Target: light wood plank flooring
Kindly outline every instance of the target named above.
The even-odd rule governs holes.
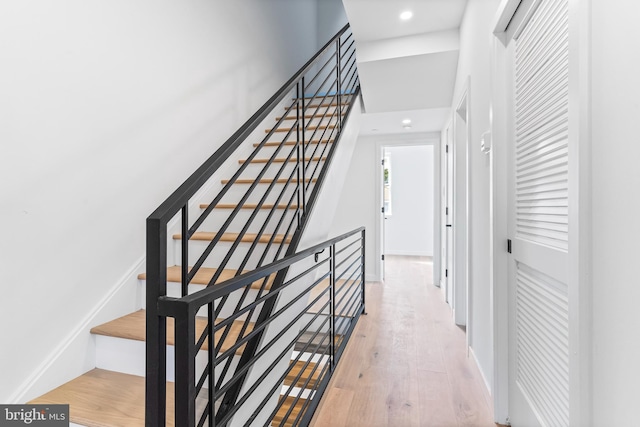
[[[367,284],[367,315],[361,316],[343,356],[311,423],[312,427],[343,427],[476,426],[494,426],[491,401],[475,362],[467,355],[465,331],[454,324],[451,311],[445,302],[441,290],[432,284],[432,264],[430,259],[413,257],[388,257],[386,264],[386,282]]]

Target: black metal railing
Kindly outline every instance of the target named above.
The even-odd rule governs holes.
[[[146,296],[147,318],[146,425],[163,426],[166,422],[167,372],[167,314],[161,312],[158,305],[168,297],[185,298],[197,291],[197,285],[217,288],[231,277],[237,277],[295,253],[331,162],[344,125],[359,94],[359,83],[355,59],[355,43],[349,27],[345,27],[330,41],[257,112],[176,190],[147,220],[147,255]],[[205,319],[196,341],[202,347],[206,342],[217,343],[210,355],[210,365],[229,336],[242,337],[249,333],[252,338],[244,342],[238,366],[233,356],[218,368],[222,374],[217,382],[212,374],[199,387],[213,391],[220,388],[224,378],[234,372],[241,372],[242,378],[226,389],[217,413],[219,420],[233,407],[241,394],[248,366],[258,350],[262,333],[251,333],[249,327],[261,331],[261,325],[268,324],[276,304],[275,299],[263,297],[281,287],[287,279],[287,269],[282,269],[273,277],[224,295],[200,310],[199,320]],[[216,324],[217,319],[233,316],[250,302],[260,301],[244,312],[245,321],[236,332],[233,321]],[[178,342],[186,339],[180,324],[175,322],[176,366],[183,355],[177,353]],[[180,281],[178,289],[172,293],[167,279]],[[191,373],[175,369],[176,385],[180,377]],[[169,271],[178,271],[179,279],[172,279]],[[214,329],[220,332],[220,339],[213,340]],[[261,126],[267,127],[266,134],[259,136]],[[180,225],[171,230],[176,219]],[[232,177],[223,180],[225,172]],[[210,201],[198,206],[200,200]],[[169,267],[171,258],[175,266]]]
[[[181,332],[175,341],[176,367],[182,374],[175,380],[175,426],[227,425],[231,421],[236,425],[307,425],[354,328],[359,317],[365,310],[364,263],[365,232],[363,227],[244,274],[219,285],[179,298],[161,298],[158,305],[160,314],[175,318],[175,328]],[[197,310],[215,304],[234,292],[250,289],[254,284],[269,280],[283,271],[295,272],[278,289],[272,288],[253,301],[248,301],[230,317],[219,319],[210,327],[205,342],[198,339]],[[268,301],[274,301],[275,310],[266,323],[250,325],[243,334],[222,336],[228,326],[248,323],[247,313]],[[235,357],[257,335],[264,336],[259,348],[246,365],[231,375],[219,368]],[[223,409],[217,404],[239,382],[245,386],[233,405]],[[216,378],[214,389],[206,388],[209,378]],[[252,380],[245,383],[245,377],[250,371]]]

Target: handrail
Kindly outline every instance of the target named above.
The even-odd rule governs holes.
[[[288,81],[250,118],[211,156],[178,188],[149,216],[148,220],[170,221],[180,210],[220,167],[224,162],[246,139],[256,128],[295,86],[297,82],[315,63],[318,58],[323,54],[350,28],[348,23],[329,41]]]
[[[173,239],[179,241],[181,296],[188,297],[192,282],[205,266],[215,265],[215,269],[206,272],[208,289],[218,288],[223,273],[232,265],[235,277],[295,253],[334,157],[344,124],[350,115],[360,90],[355,58],[355,46],[347,24],[236,132],[147,218],[147,282],[146,301],[147,311],[146,424],[150,426],[165,426],[166,378],[166,345],[167,315],[161,312],[161,305],[167,300],[167,247],[169,222],[178,215],[182,215],[179,234],[174,234]],[[210,354],[218,353],[231,331],[231,323],[223,321],[223,328],[214,325],[223,311],[243,312],[246,318],[240,329],[245,346],[236,369],[229,357],[222,368],[220,379],[202,377],[198,382],[199,391],[207,382],[209,391],[220,387],[223,380],[234,368],[238,379],[233,387],[228,387],[219,414],[221,420],[240,394],[247,367],[255,357],[263,329],[270,321],[276,302],[274,298],[260,299],[284,285],[288,272],[286,267],[277,271],[275,279],[263,278],[253,303],[246,309],[250,286],[236,292],[242,294],[238,299],[229,292],[207,308],[207,326],[197,338],[198,350],[207,342],[214,343],[214,330],[220,330],[221,335]],[[222,188],[194,221],[190,221],[189,206],[193,197],[231,157],[266,118],[279,106],[284,106],[285,112],[267,132],[246,159],[242,160],[230,179],[223,183]],[[228,216],[223,220],[217,217],[216,230],[198,234],[214,212]],[[249,186],[240,199],[231,190],[240,181]],[[276,147],[269,158],[259,158],[267,147]],[[250,333],[250,321],[257,316],[256,329]],[[249,164],[255,163],[263,165],[256,174]],[[201,239],[203,246],[192,248],[193,239]],[[312,69],[315,73],[306,84],[307,75]],[[315,72],[326,54],[328,60]],[[259,217],[259,212],[267,212],[266,218]],[[248,212],[248,219],[241,216],[241,212]],[[270,140],[282,136],[278,142]]]

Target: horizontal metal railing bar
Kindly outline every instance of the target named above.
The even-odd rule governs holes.
[[[309,405],[302,418],[299,424],[304,426],[309,425],[312,417],[319,404],[332,376],[330,375],[325,375],[319,385],[314,399],[309,400]],[[355,325],[360,316],[361,312],[355,319],[354,317],[353,326],[348,329],[343,342],[347,343],[355,328]],[[334,358],[336,363],[340,360],[346,346],[340,345],[337,349]]]
[[[335,256],[337,257],[340,254],[352,246],[356,244],[358,244],[362,242],[360,236],[358,239],[353,241],[341,248],[336,250]]]
[[[279,293],[286,287],[293,283],[293,279],[289,281],[279,288],[272,291],[264,295],[257,298],[249,305],[238,310],[228,317],[216,324],[213,331],[217,331],[231,324],[239,317],[247,313],[250,309],[271,298],[275,297]],[[310,269],[302,273],[297,277],[302,277],[320,267],[323,263],[316,264]],[[325,273],[322,277],[323,280],[329,273]],[[316,285],[315,281],[313,285]]]
[[[228,192],[231,189],[235,182],[248,167],[250,163],[260,151],[266,143],[275,132],[275,128],[270,132],[269,132],[261,142],[256,147],[248,158],[248,161],[240,165],[240,166],[212,201],[201,214],[190,228],[190,235],[198,229],[221,200]],[[287,109],[286,114],[290,112],[295,104],[291,104]],[[290,136],[291,132],[290,132],[284,137],[285,141]],[[281,119],[278,123],[278,125],[284,121]],[[297,125],[297,121],[292,125],[293,126]]]
[[[189,282],[190,282],[211,253],[233,221],[236,216],[241,209],[240,203],[229,215],[227,219],[219,229],[215,236],[207,246],[194,265],[189,273]],[[254,182],[247,191],[247,192],[243,197],[241,201],[243,203],[247,200],[253,190],[259,183]],[[222,196],[219,196],[213,201],[217,204]],[[242,240],[243,232],[242,237],[240,234],[236,240],[237,242]],[[266,171],[263,170],[259,175],[260,179]],[[273,154],[276,155],[280,148]],[[214,204],[209,206],[213,209]],[[221,271],[220,267],[218,271]],[[195,231],[195,229],[191,228]]]
[[[228,380],[227,383],[218,390],[215,395],[216,399],[223,396],[237,379],[240,378],[248,371],[255,361],[262,357],[272,347],[277,343],[287,330],[284,327],[283,330],[266,344],[248,363],[248,364],[235,373],[233,377]],[[293,321],[289,322],[289,326],[294,324],[308,312],[302,310]],[[292,342],[296,341],[303,337],[308,328],[304,328],[299,332]],[[274,363],[276,363],[278,359],[290,353],[290,347],[281,352],[279,356],[275,358]],[[319,316],[319,312],[307,323],[307,327],[313,323]],[[324,326],[328,319],[325,319],[320,326]],[[311,340],[305,347],[306,349],[311,344]],[[265,377],[269,373],[265,372]]]
[[[361,253],[361,249],[359,248],[356,249],[351,252],[351,253],[344,257],[343,258],[336,266],[336,268],[338,268],[344,264],[344,263],[349,261],[355,254]],[[359,255],[358,259],[359,261],[361,257]]]
[[[173,316],[165,311],[169,305],[179,302],[186,304],[193,304],[197,306],[202,306],[223,296],[259,280],[276,272],[290,266],[300,260],[312,255],[316,252],[365,229],[363,226],[331,239],[278,260],[249,272],[247,272],[221,283],[214,287],[206,288],[195,293],[179,298],[163,297],[160,299],[163,309],[159,314]]]
[[[228,380],[228,382],[217,391],[215,395],[216,399],[223,396],[228,390],[232,385],[235,379],[239,378],[253,365],[247,365],[242,368],[233,375],[235,376]],[[262,357],[278,340],[274,338],[253,357],[252,360]],[[276,362],[280,358],[290,353],[290,347],[280,353],[279,357],[274,358]],[[295,342],[302,337],[307,330],[302,330],[294,339]],[[309,323],[309,324],[313,322],[317,319],[318,315],[315,315]],[[325,319],[321,325],[324,325],[329,319]],[[267,374],[268,370],[265,370],[265,375]],[[307,343],[307,348],[309,344],[311,343]],[[280,333],[283,334],[284,330]],[[307,314],[304,311],[303,314]],[[298,319],[303,316],[299,316]]]
[[[341,307],[342,304],[344,300],[349,294],[349,292],[347,292],[345,293],[340,298],[340,299],[335,302],[335,306],[336,308]],[[355,283],[355,280],[359,280],[357,279],[362,275],[360,274],[354,281],[352,284],[348,286],[349,291],[350,290],[353,288],[353,284]],[[358,282],[358,286],[360,283],[362,282]],[[350,277],[349,281],[351,279]]]
[[[311,289],[317,285],[317,283],[314,283],[297,297],[287,304],[284,307],[274,314],[262,324],[256,327],[248,334],[240,339],[237,340],[235,344],[230,347],[220,358],[225,358],[228,352],[230,355],[232,350],[235,350],[247,342],[252,338],[265,329],[268,324],[272,323],[278,316],[287,310],[304,295],[306,295]],[[267,295],[267,299],[275,297],[277,292],[279,292],[283,287],[277,289],[275,293],[270,293]],[[256,304],[257,303],[253,303],[252,305]]]
[[[289,354],[289,350],[287,347],[280,357],[276,357],[274,361],[265,371],[257,381],[256,379],[256,383],[260,383],[268,376],[270,372],[284,355]],[[275,386],[267,393],[267,400],[281,385],[291,368],[291,363],[289,367],[275,383]],[[255,389],[249,389],[240,399],[237,404],[238,409],[246,402]],[[273,338],[269,344],[274,345],[278,340],[278,338]],[[301,334],[295,339],[298,340],[307,329],[305,328]],[[324,338],[316,347],[317,350],[324,341]],[[294,361],[299,361],[301,357],[300,353]],[[325,351],[320,355],[323,356],[326,354],[326,347]],[[281,332],[281,337],[286,331],[286,330]],[[257,405],[260,407],[265,403],[263,399],[262,405]],[[311,324],[313,322],[309,322],[307,326]],[[301,312],[301,314],[306,314],[305,312]],[[265,353],[263,350],[261,356]],[[314,355],[319,353],[313,352]],[[273,418],[273,413],[270,418]],[[323,324],[327,321],[326,319]],[[308,362],[306,366],[308,366]]]
[[[243,376],[258,358],[262,357],[272,346],[276,344],[279,340],[287,331],[286,328],[275,337],[258,353],[244,366],[240,370],[235,373],[234,377],[227,382],[215,395],[216,400],[224,395],[236,381],[243,378]],[[238,411],[256,389],[250,388],[243,396],[239,398],[234,406],[219,422],[223,424]],[[271,365],[267,368],[255,383],[261,383],[270,373],[273,368],[285,355],[289,353],[289,346],[284,351],[280,353],[280,356],[275,358]],[[285,372],[269,394],[273,393],[280,385],[282,381],[286,378],[287,372]],[[295,324],[305,313],[303,310],[289,325]],[[298,334],[297,340],[303,335],[304,331]]]
[[[244,235],[248,232],[250,227],[260,211],[261,207],[266,201],[271,191],[276,185],[275,181],[269,185],[268,190],[264,194],[246,222],[232,246],[225,256],[211,280],[209,285],[212,285],[217,280],[231,258],[235,254],[235,250],[242,241]],[[253,190],[259,184],[255,181],[240,202],[244,204]],[[228,219],[233,220],[242,207],[238,205]],[[254,243],[260,240],[266,228],[264,226],[254,240]],[[270,164],[269,162],[258,175],[258,179],[262,178]],[[277,173],[276,178],[279,178],[284,168],[284,164]],[[279,150],[275,151],[271,158],[272,161],[277,155]],[[287,161],[294,154],[292,149],[287,158]],[[281,196],[288,187],[286,186],[281,192]],[[290,210],[291,203],[284,208]],[[238,270],[244,269],[244,264]],[[287,236],[284,237],[286,241]]]
[[[350,312],[349,308],[354,306],[359,300],[358,299],[359,293],[355,292],[349,292],[344,295],[336,306],[336,311],[337,309],[339,313],[343,313],[344,317],[352,317],[348,315]],[[361,281],[355,286],[359,287],[361,285]],[[342,304],[343,300],[348,297],[348,299]],[[342,306],[344,310],[340,309]],[[353,285],[350,287],[353,288]]]
[[[273,109],[295,86],[300,78],[308,72],[311,67],[315,65],[316,59],[331,47],[335,41],[350,27],[348,23],[328,42],[288,81],[284,85],[211,156],[171,195],[150,215],[149,219],[159,219],[165,224],[173,217],[206,182],[213,174],[270,113]]]
[[[321,68],[316,73],[311,79],[310,81],[306,82],[306,87],[311,87],[315,81],[321,74],[327,66],[336,57],[337,53],[336,51],[332,51],[334,52],[329,56],[327,60]],[[315,97],[313,96],[309,98],[313,99]],[[306,95],[305,98],[307,98]]]

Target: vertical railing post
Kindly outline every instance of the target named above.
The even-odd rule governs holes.
[[[217,355],[215,337],[215,317],[214,303],[208,303],[208,323],[209,327],[208,334],[208,340],[209,346],[208,355],[208,364],[209,388],[208,392],[209,404],[209,421],[208,423],[209,427],[215,427],[216,423],[216,413],[215,396],[216,392],[215,369],[215,362]]]
[[[330,263],[330,275],[329,284],[330,288],[329,292],[330,296],[330,345],[331,371],[333,371],[335,367],[335,357],[336,351],[335,347],[336,335],[336,283],[335,279],[336,277],[336,264],[337,262],[336,257],[335,244],[332,244],[329,249]]]
[[[361,264],[362,284],[362,290],[361,288],[362,296],[362,313],[366,315],[366,296],[365,289],[366,289],[365,285],[366,279],[365,281],[366,275],[366,231],[364,228],[361,233],[361,254],[362,260]]]
[[[301,121],[302,136],[301,134],[302,152],[302,208],[303,216],[306,212],[306,206],[307,202],[306,193],[306,119],[306,106],[305,83],[305,78],[306,77],[302,76],[301,81],[301,98],[302,102]],[[298,205],[299,210],[301,205]]]
[[[338,130],[337,134],[340,135],[342,128],[342,94],[341,67],[342,58],[341,53],[341,37],[337,37],[336,43],[337,71],[337,79],[336,83],[337,97],[337,109],[338,115],[337,122]]]
[[[301,194],[304,189],[304,180],[302,179],[301,158],[302,148],[300,143],[302,134],[300,123],[301,123],[301,112],[304,117],[304,107],[301,107],[302,102],[301,97],[301,82],[299,81],[296,85],[296,170],[297,188],[296,192],[297,204],[296,214],[297,222],[297,228],[300,229],[301,223],[301,214],[302,198]]]
[[[196,334],[195,329],[195,311],[187,304],[181,304],[176,312],[175,323],[175,427],[195,427],[195,402],[196,398],[195,391],[195,357],[196,349],[195,338]],[[212,351],[211,346],[208,351]]]
[[[166,423],[166,317],[158,315],[158,299],[166,294],[166,269],[167,237],[166,222],[156,218],[147,218],[147,239],[146,246],[147,256],[146,269],[147,273],[146,286],[146,344],[145,421],[146,427],[164,427]]]
[[[181,252],[181,288],[182,296],[186,296],[188,294],[189,274],[188,250],[189,242],[189,227],[188,208],[188,204],[185,204],[182,209]]]

